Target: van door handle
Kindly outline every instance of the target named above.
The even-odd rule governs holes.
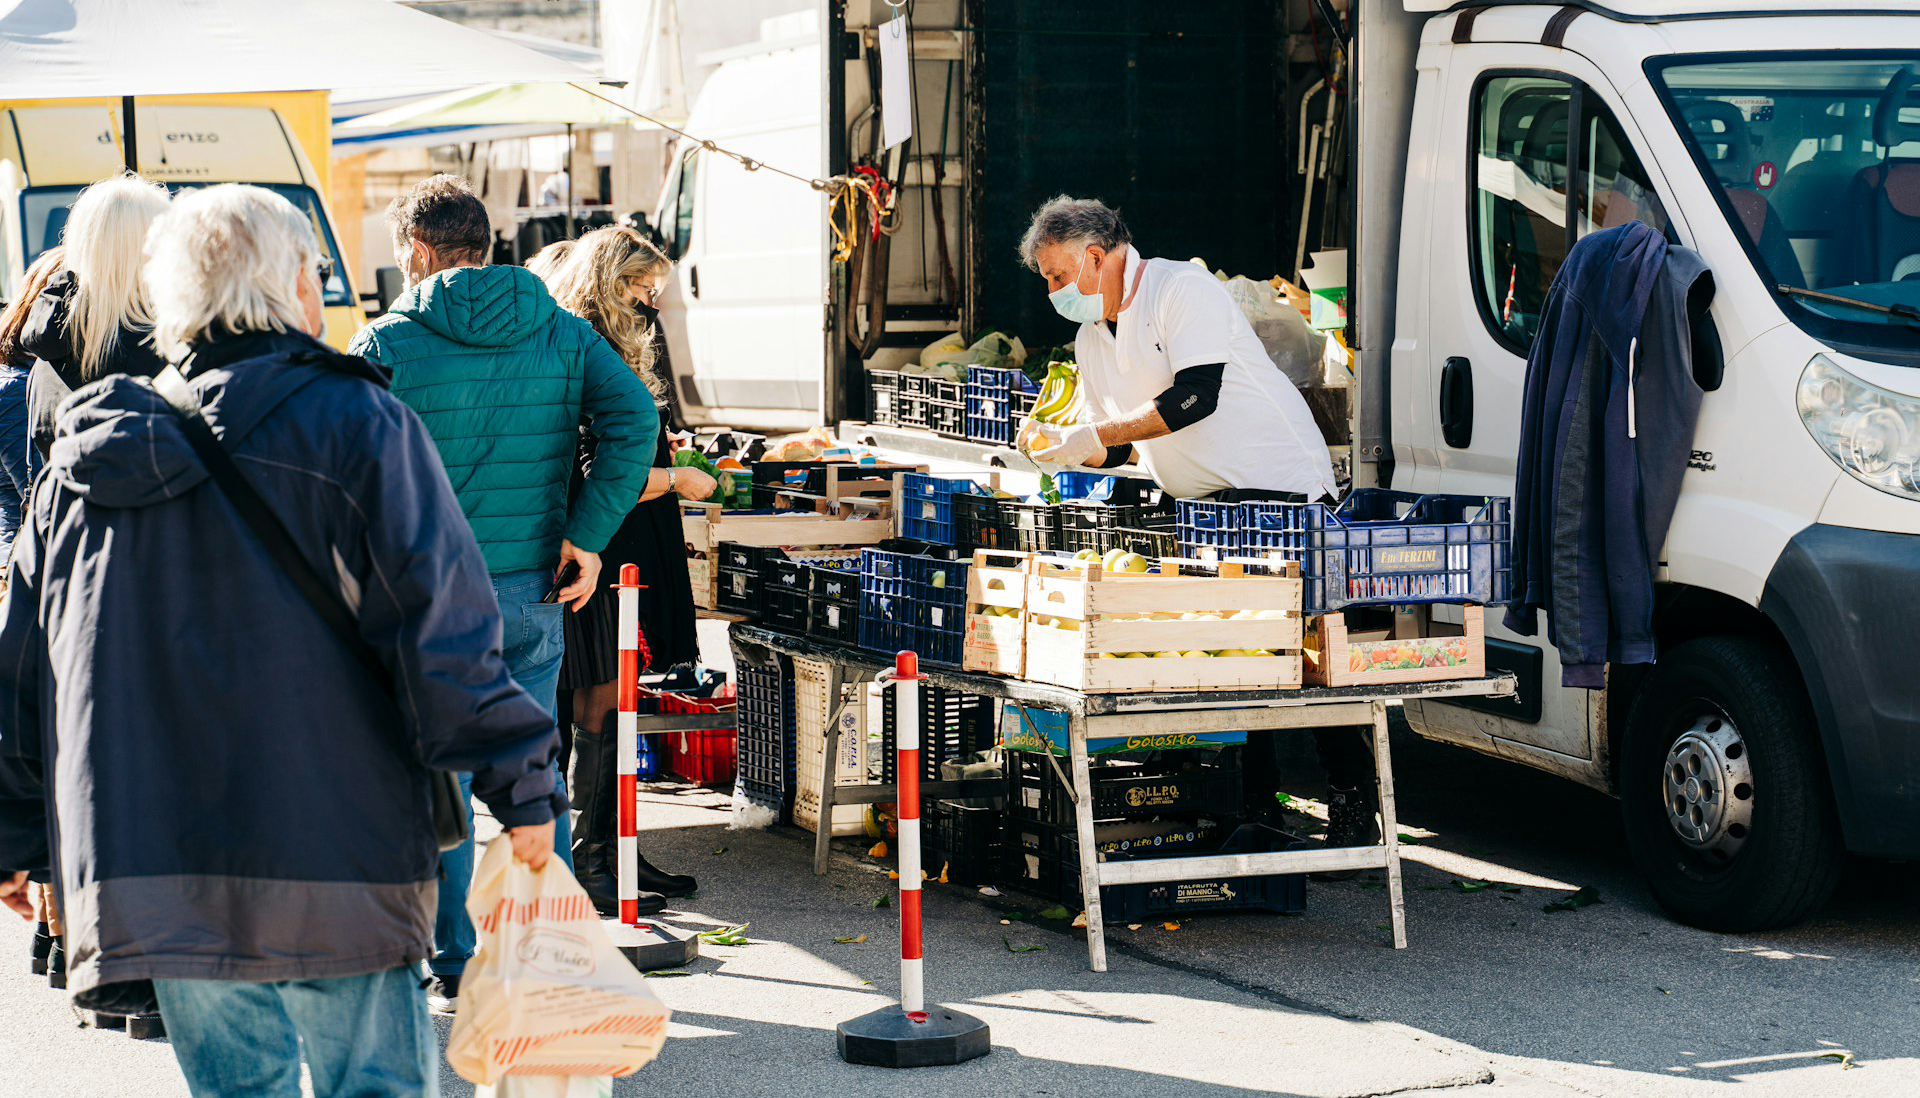
[[[1455,356],[1446,359],[1441,376],[1439,409],[1442,437],[1448,446],[1458,449],[1469,448],[1471,440],[1473,417],[1473,386],[1470,362],[1467,358]]]
[[[691,265],[688,269],[690,283],[689,288],[692,297],[697,298],[700,296],[698,272],[697,267]]]

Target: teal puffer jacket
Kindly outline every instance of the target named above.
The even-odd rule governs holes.
[[[600,552],[638,501],[654,456],[659,426],[653,399],[643,383],[587,322],[560,308],[537,276],[518,265],[449,268],[424,280],[397,300],[391,310],[358,333],[349,349],[391,370],[393,394],[420,415],[442,458],[452,486],[493,574],[556,567],[563,536],[585,551]],[[592,467],[569,513],[568,493],[582,420],[599,439]]]

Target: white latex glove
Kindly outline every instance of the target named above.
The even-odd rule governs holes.
[[[1032,416],[1028,416],[1023,421],[1016,435],[1016,448],[1025,454],[1030,452],[1035,440],[1042,432],[1039,424]]]
[[[1031,455],[1035,460],[1065,466],[1081,466],[1104,456],[1107,448],[1100,441],[1094,424],[1081,424],[1063,428],[1055,426],[1050,429],[1049,434],[1057,433],[1052,445],[1044,449],[1033,451]]]

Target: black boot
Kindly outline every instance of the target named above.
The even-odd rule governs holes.
[[[62,938],[55,936],[51,944],[48,959],[47,976],[49,984],[53,989],[65,989],[67,985],[67,957]]]
[[[638,885],[640,889],[656,893],[666,897],[674,898],[692,896],[697,889],[697,881],[691,876],[666,873],[651,865],[643,855],[638,855]]]
[[[46,975],[48,971],[48,959],[52,948],[53,938],[46,922],[36,923],[31,946],[31,972],[35,975]]]
[[[617,780],[613,767],[617,736],[611,733],[593,733],[575,726],[568,779],[570,796],[578,812],[573,831],[572,855],[577,879],[601,915],[617,915],[617,880],[614,861],[615,835],[614,809]]]
[[[166,1038],[167,1032],[162,1016],[158,1013],[131,1016],[126,1019],[126,1030],[129,1037],[138,1040],[144,1040]]]
[[[1328,823],[1324,844],[1328,848],[1358,847],[1376,845],[1381,837],[1377,816],[1376,796],[1371,788],[1361,786],[1347,789],[1330,788],[1327,795]],[[1357,876],[1358,870],[1343,870],[1314,874],[1315,879],[1330,881],[1348,880]]]

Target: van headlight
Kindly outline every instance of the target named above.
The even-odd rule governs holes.
[[[1817,355],[1808,363],[1798,385],[1797,406],[1803,422],[1816,442],[1843,469],[1858,480],[1881,491],[1917,500],[1920,496],[1920,399],[1896,394],[1867,383],[1847,372],[1825,355]]]

